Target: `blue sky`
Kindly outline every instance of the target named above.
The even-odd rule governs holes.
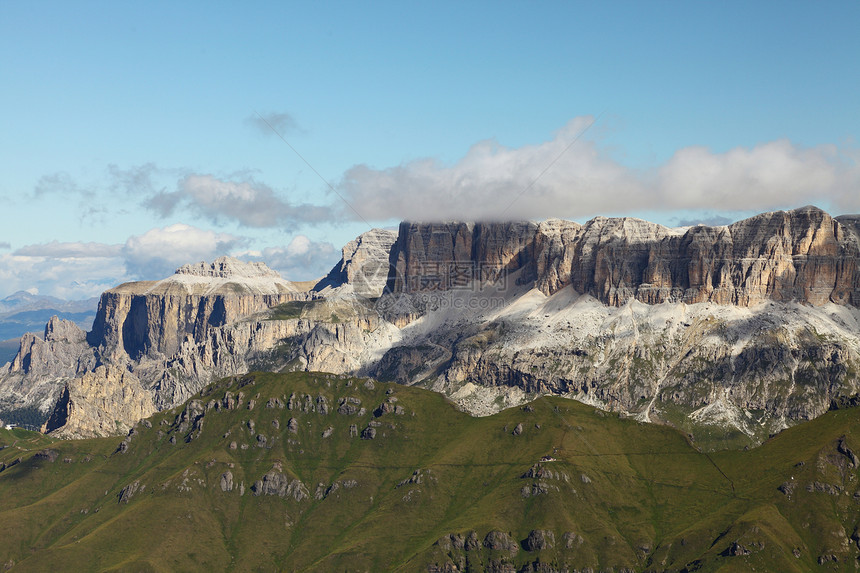
[[[637,2],[347,3],[61,2],[0,1],[0,297],[23,288],[71,299],[92,296],[122,281],[161,278],[181,264],[229,254],[264,260],[292,280],[321,276],[339,257],[340,245],[372,226],[392,226],[402,219],[538,219],[560,217],[583,221],[597,215],[632,215],[669,225],[736,220],[763,210],[791,208],[814,202],[834,214],[860,211],[860,93],[859,2]]]

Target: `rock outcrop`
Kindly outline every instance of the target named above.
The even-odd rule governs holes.
[[[91,345],[97,347],[103,358],[108,361],[139,360],[144,357],[159,358],[174,355],[185,340],[201,342],[212,328],[217,328],[241,318],[288,301],[303,301],[312,298],[309,293],[300,291],[262,263],[247,263],[223,256],[210,265],[203,263],[181,267],[174,275],[161,281],[128,283],[107,291],[102,295],[92,332],[86,337]]]
[[[351,285],[354,293],[366,297],[379,297],[382,293],[387,281],[389,268],[388,261],[390,251],[397,238],[397,232],[381,229],[374,229],[364,233],[344,246],[342,250],[342,258],[329,274],[316,284],[313,290],[317,292],[323,292],[327,289],[335,288],[345,285]]]
[[[80,438],[95,437],[125,433],[139,420],[156,412],[152,392],[143,386],[138,378],[128,370],[110,366],[100,366],[90,372],[67,382],[62,394],[43,431],[52,432],[58,437],[73,437]]]
[[[856,218],[849,216],[835,219],[816,207],[806,207],[792,211],[767,213],[726,226],[673,229],[633,218],[595,218],[583,225],[554,219],[543,223],[441,224],[403,223],[392,253],[388,288],[393,294],[448,290],[469,285],[472,279],[509,286],[531,282],[547,296],[569,285],[580,294],[588,294],[609,305],[620,306],[632,298],[652,305],[667,302],[699,303],[704,302],[750,306],[767,300],[791,301],[820,305],[830,302],[860,306],[860,240]]]
[[[307,487],[300,481],[294,478],[292,479],[284,474],[272,469],[263,476],[252,485],[251,490],[255,496],[266,495],[272,495],[282,497],[292,497],[295,501],[300,502],[310,497]]]
[[[63,391],[48,427],[65,436],[117,433],[132,426],[141,415],[179,405],[213,379],[254,370],[300,369],[366,375],[407,384],[420,383],[445,393],[474,414],[488,414],[542,393],[562,394],[646,420],[732,428],[756,443],[770,432],[815,416],[860,392],[860,236],[860,216],[833,217],[815,207],[768,213],[726,226],[672,229],[635,219],[596,218],[582,225],[565,221],[493,223],[401,223],[398,234],[374,229],[344,247],[342,260],[310,291],[301,291],[262,264],[225,259],[185,266],[167,280],[124,284],[105,292],[91,333],[53,319],[43,337],[24,337],[19,354],[0,378],[0,398],[14,404],[49,404]],[[374,432],[356,427],[351,435],[372,438]],[[341,404],[331,409],[358,409],[359,405]]]
[[[538,282],[548,295],[569,284],[578,292],[590,294],[607,304],[619,306],[632,298],[651,304],[666,302],[698,303],[703,302],[749,306],[768,300],[801,302],[819,305],[830,302],[860,306],[860,274],[857,267],[860,251],[857,234],[819,209],[809,207],[793,211],[767,213],[723,227],[696,226],[682,232],[631,219],[594,219],[581,228],[570,257],[562,259],[556,271],[557,283]]]
[[[44,412],[50,411],[66,381],[92,369],[96,364],[95,351],[86,343],[86,333],[71,321],[60,319],[55,316],[47,323],[42,337],[32,334],[26,334],[21,338],[18,352],[12,362],[7,364],[4,372],[0,373],[0,410],[13,410],[19,408],[34,407]]]
[[[520,271],[514,279],[522,283],[534,279],[535,261],[535,242],[538,224],[526,222],[504,223],[401,223],[397,240],[391,251],[387,290],[394,294],[444,291],[461,288],[470,288],[475,284],[490,284],[499,289],[507,287],[506,279]]]

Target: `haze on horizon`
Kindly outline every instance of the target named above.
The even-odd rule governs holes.
[[[395,3],[364,6],[283,5],[272,2],[212,9],[208,2],[131,4],[14,1],[0,4],[1,141],[0,297],[21,290],[70,299],[87,298],[124,281],[162,278],[182,264],[229,255],[266,262],[292,281],[321,277],[338,259],[340,246],[371,226],[392,227],[400,220],[587,219],[599,215],[632,215],[671,226],[694,222],[727,223],[761,211],[814,204],[835,215],[860,211],[860,78],[854,73],[860,42],[855,30],[860,8],[856,2],[715,5],[678,3],[439,3],[415,8]]]

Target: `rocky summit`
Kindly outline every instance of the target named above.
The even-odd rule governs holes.
[[[302,290],[262,264],[226,259],[184,266],[166,280],[124,284],[103,293],[92,331],[87,334],[55,321],[44,337],[24,337],[17,357],[0,374],[0,409],[38,408],[48,420],[44,429],[67,438],[126,432],[140,417],[178,405],[216,378],[255,370],[326,371],[423,386],[445,394],[472,414],[487,415],[545,394],[562,395],[643,421],[672,424],[690,434],[706,450],[757,444],[773,433],[854,400],[860,389],[860,217],[834,217],[812,206],[791,211],[766,213],[725,226],[669,228],[632,218],[596,218],[582,225],[566,221],[487,223],[402,223],[397,232],[373,229],[345,245],[341,261],[310,290]]]

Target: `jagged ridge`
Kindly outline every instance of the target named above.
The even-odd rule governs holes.
[[[523,402],[538,393],[560,393],[648,420],[661,420],[680,425],[720,424],[753,444],[784,426],[821,415],[832,402],[858,392],[858,217],[833,218],[814,207],[769,213],[724,227],[672,229],[634,219],[597,218],[583,225],[563,221],[495,223],[402,223],[398,235],[375,229],[345,246],[342,261],[312,290],[304,293],[261,266],[226,260],[187,266],[165,281],[124,284],[103,294],[94,328],[86,340],[50,346],[49,354],[65,353],[79,360],[57,373],[50,357],[35,360],[44,344],[35,338],[24,345],[0,382],[0,388],[24,384],[55,396],[67,385],[66,400],[56,417],[68,434],[91,435],[109,431],[102,421],[115,416],[118,431],[133,424],[142,412],[173,407],[215,377],[248,371],[252,367],[319,370],[365,374],[410,384],[421,383],[452,396],[476,414]],[[87,377],[99,365],[112,366],[97,374],[106,410],[88,408]],[[117,401],[124,391],[136,399],[132,409]],[[75,411],[86,418],[70,423]]]

